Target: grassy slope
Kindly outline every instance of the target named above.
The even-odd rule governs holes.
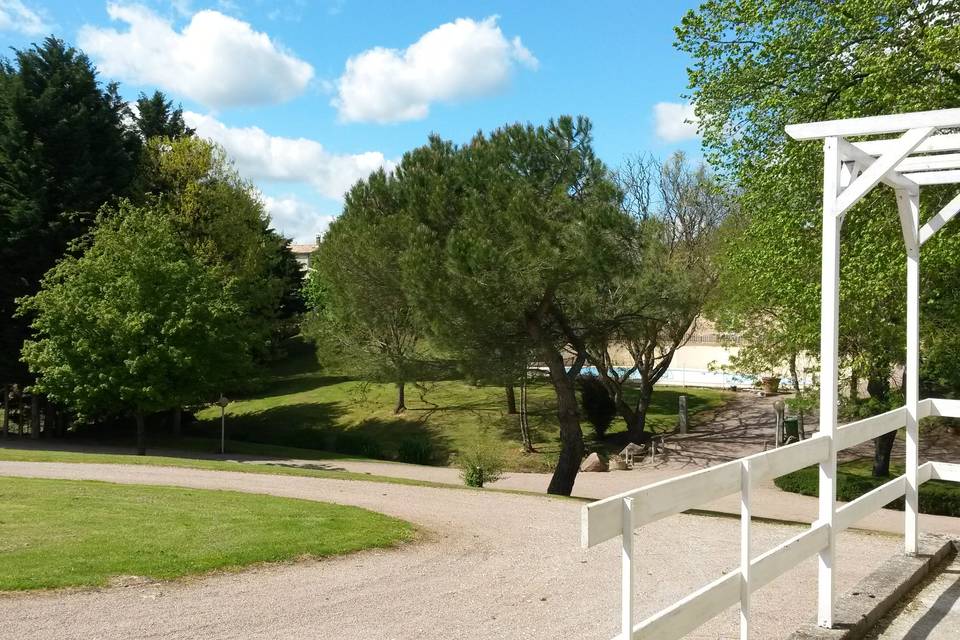
[[[0,503],[4,504],[0,527],[0,590],[10,590],[101,585],[120,575],[167,579],[198,572],[239,567],[253,563],[283,561],[305,556],[322,557],[395,544],[413,537],[413,526],[399,520],[357,508],[308,501],[232,492],[105,484],[97,482],[4,478],[0,483]]]
[[[513,470],[551,470],[560,445],[552,388],[545,384],[530,385],[528,397],[531,429],[538,454],[530,456],[521,454],[518,417],[505,414],[504,389],[497,387],[478,387],[459,381],[432,382],[407,389],[407,412],[399,416],[392,415],[395,387],[320,374],[311,349],[301,344],[272,376],[267,377],[261,389],[231,404],[227,410],[227,427],[230,440],[298,448],[348,451],[357,454],[394,459],[404,440],[428,441],[436,463],[446,463],[454,453],[472,445],[480,434],[500,450]],[[674,429],[679,395],[686,394],[691,415],[721,406],[729,395],[720,390],[657,388],[648,418],[648,428],[659,432]],[[590,426],[583,424],[589,447],[610,451],[623,447],[623,423],[617,420],[604,443],[592,442]],[[201,424],[195,434],[213,438],[219,431],[219,407],[210,407],[198,413]]]

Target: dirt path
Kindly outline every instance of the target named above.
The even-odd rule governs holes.
[[[225,489],[335,502],[369,508],[412,521],[424,530],[424,541],[394,550],[367,552],[337,559],[271,566],[168,583],[80,591],[0,595],[0,638],[14,640],[148,638],[219,639],[284,638],[403,639],[444,638],[513,639],[571,637],[606,640],[616,635],[619,604],[619,546],[612,541],[586,552],[578,547],[581,502],[543,497],[297,477],[121,465],[2,462],[0,474]],[[677,515],[637,531],[638,549],[643,549],[637,585],[639,616],[653,612],[738,565],[739,521],[730,518]],[[810,559],[754,596],[755,636],[761,638],[781,637],[811,615],[815,601],[815,559]],[[896,537],[850,531],[840,536],[838,591],[845,590],[900,546]],[[799,532],[797,526],[757,524],[753,532],[758,553]],[[689,637],[707,639],[737,637],[735,608]]]

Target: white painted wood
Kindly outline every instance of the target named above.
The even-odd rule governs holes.
[[[960,134],[941,134],[931,136],[915,149],[915,153],[943,152],[960,150]],[[886,152],[897,142],[897,138],[890,139],[853,142],[852,144],[862,151],[872,156],[879,156]]]
[[[929,415],[933,416],[952,417],[960,417],[960,400],[945,399],[939,398],[932,398],[930,401],[930,411]]]
[[[754,559],[752,563],[751,584],[753,592],[760,589],[801,563],[802,561],[825,548],[829,540],[829,527],[824,523],[815,523],[811,528],[793,537]]]
[[[935,215],[928,220],[919,231],[919,242],[922,244],[928,240],[960,211],[960,194],[958,194]]]
[[[924,399],[919,401],[918,406],[919,417],[922,419],[930,416],[932,409],[932,403],[930,399]]]
[[[839,280],[840,232],[843,217],[837,214],[840,162],[838,137],[829,137],[824,140],[824,174],[821,287],[821,384],[819,417],[821,434],[830,440],[827,458],[819,464],[819,522],[828,525],[828,543],[818,554],[818,625],[830,628],[833,623],[834,582],[833,575],[835,537],[832,530],[835,508],[836,486],[836,450],[833,442],[837,426],[838,376]],[[879,159],[870,168],[878,167]],[[856,180],[864,180],[864,174]],[[847,190],[855,188],[856,183]]]
[[[892,133],[919,127],[928,127],[941,128],[960,127],[960,108],[938,110],[825,121],[787,125],[786,133],[797,140],[807,140],[837,136],[853,136]]]
[[[744,460],[750,460],[751,470],[751,479],[754,485],[766,479],[774,478],[823,461],[829,456],[830,446],[829,440],[821,435],[819,435],[789,445],[750,456]]]
[[[740,640],[750,640],[750,605],[751,583],[751,496],[753,485],[751,474],[751,462],[749,458],[741,460],[741,515],[740,566]]]
[[[918,470],[918,478],[921,485],[925,482],[929,481],[932,478],[934,467],[933,463],[928,461],[920,466]]]
[[[942,480],[954,482],[960,482],[960,464],[940,462],[931,462],[931,475],[930,479]]]
[[[873,165],[875,157],[863,151],[855,144],[849,142],[843,138],[839,138],[838,142],[840,150],[841,158],[848,161],[853,161],[863,170]],[[901,175],[895,170],[890,170],[881,177],[882,182],[894,188],[917,189],[919,186]],[[840,186],[845,187],[849,185],[849,180],[845,182],[842,175]],[[896,150],[890,147],[887,152]]]
[[[634,638],[656,640],[675,640],[684,636],[735,604],[739,596],[739,588],[740,576],[738,570],[725,575],[645,620],[634,628]]]
[[[917,172],[932,171],[950,169],[960,169],[960,153],[947,153],[943,154],[921,155],[914,155],[905,159],[895,167],[895,171],[900,172]]]
[[[633,513],[635,528],[734,493],[740,489],[740,462],[736,460],[730,462],[652,484],[645,487],[616,495],[584,506],[582,512],[581,544],[585,549],[621,535],[622,530],[622,499],[629,497],[635,498]]]
[[[897,200],[904,231],[907,261],[906,308],[905,408],[906,418],[905,474],[906,478],[905,501],[905,528],[904,547],[907,554],[918,553],[919,525],[918,469],[919,415],[919,304],[920,270],[919,217],[920,196],[918,192],[897,192]]]
[[[960,170],[945,170],[943,171],[913,172],[902,174],[903,176],[919,185],[930,185],[951,184],[960,183]]]
[[[921,127],[908,130],[901,138],[899,143],[877,159],[848,187],[839,194],[832,209],[835,216],[841,216],[854,205],[876,185],[917,147],[921,142],[936,130],[931,127]],[[919,174],[907,174],[908,178]]]
[[[622,557],[621,580],[622,584],[621,603],[621,635],[624,640],[631,640],[634,623],[634,594],[633,529],[633,505],[634,499],[629,497],[622,500],[622,518],[623,524],[622,537]]]
[[[906,418],[906,410],[904,406],[839,427],[837,431],[835,444],[838,451],[851,447],[884,434],[895,429],[905,426]]]
[[[837,532],[843,531],[865,517],[882,508],[894,500],[904,495],[906,486],[906,476],[899,476],[850,502],[843,505],[838,509],[835,524],[835,528]]]

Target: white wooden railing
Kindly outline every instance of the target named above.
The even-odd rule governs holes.
[[[680,638],[739,602],[741,638],[749,637],[750,622],[750,595],[808,558],[834,545],[836,534],[906,493],[908,485],[907,475],[900,476],[838,508],[835,502],[828,518],[824,514],[805,531],[764,553],[754,556],[751,547],[751,492],[759,483],[831,459],[831,437],[826,434],[818,434],[807,440],[659,482],[585,505],[582,514],[582,544],[585,549],[620,536],[622,548],[621,640],[646,639],[669,640]],[[659,612],[638,623],[634,621],[634,530],[658,520],[708,503],[739,491],[741,495],[741,560],[739,568],[722,576]],[[839,427],[833,440],[837,451],[856,445],[905,426],[907,411],[901,408]],[[928,461],[917,468],[915,487],[931,479],[960,481],[960,465]],[[960,400],[928,399],[917,402],[918,418],[933,416],[960,417]]]

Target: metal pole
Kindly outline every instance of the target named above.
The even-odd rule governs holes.
[[[832,629],[833,621],[835,539],[834,520],[835,513],[837,456],[834,438],[837,426],[839,295],[840,273],[840,233],[843,217],[837,215],[837,197],[839,192],[841,166],[838,137],[831,136],[824,139],[824,184],[823,207],[821,296],[821,364],[820,433],[829,439],[828,457],[819,465],[819,521],[827,525],[828,541],[826,547],[818,553],[818,625]]]
[[[220,453],[223,454],[225,453],[225,406],[221,405],[221,432]]]

